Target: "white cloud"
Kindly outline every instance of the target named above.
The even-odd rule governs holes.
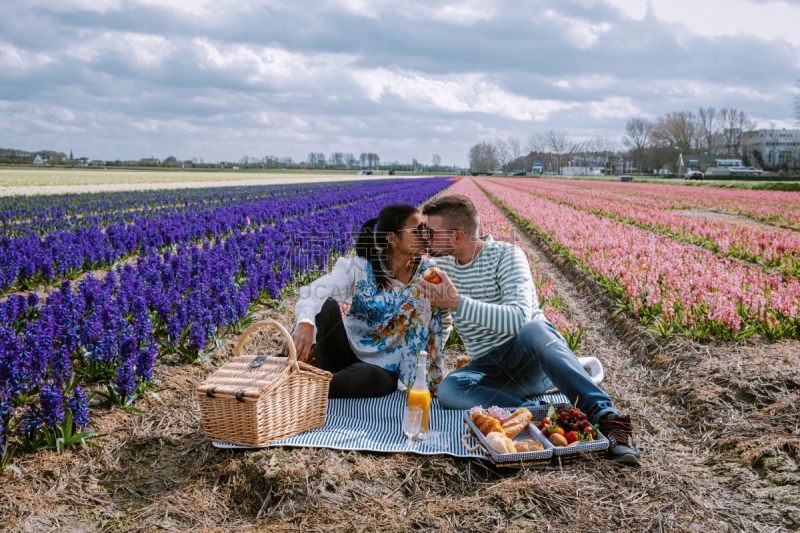
[[[425,109],[434,109],[450,113],[481,113],[500,116],[518,120],[544,120],[553,112],[578,105],[554,100],[535,100],[514,94],[487,80],[484,76],[477,74],[464,74],[459,76],[456,81],[428,78],[416,73],[399,73],[383,69],[375,69],[358,78],[357,82],[364,90],[368,98],[376,102],[381,102],[384,95],[395,96],[413,107]]]
[[[635,116],[641,116],[642,112],[633,102],[630,97],[609,96],[601,101],[589,102],[588,107],[593,118],[597,120],[610,119],[626,119]]]
[[[56,60],[46,52],[32,52],[18,47],[12,44],[0,42],[0,67],[5,71],[5,75],[39,68],[52,63]]]
[[[329,54],[325,53],[309,54],[294,52],[275,46],[255,46],[238,43],[222,43],[203,38],[199,38],[192,41],[196,51],[195,59],[203,66],[226,72],[255,86],[290,87],[294,86],[302,91],[310,89],[312,85],[318,86],[326,80],[337,78],[355,62],[356,57],[344,54]]]
[[[164,42],[164,37],[159,35],[133,32],[117,32],[107,31],[100,33],[87,33],[82,40],[67,48],[63,52],[64,56],[71,61],[89,63],[110,57],[124,59],[134,65],[144,62],[143,66],[151,66],[159,63],[172,53],[179,52],[170,42]]]
[[[449,3],[443,6],[437,6],[434,10],[433,17],[445,23],[470,26],[480,21],[486,21],[491,20],[495,13],[495,5],[491,2],[468,0],[466,1]]]
[[[44,8],[56,12],[64,12],[87,11],[103,14],[113,11],[117,11],[121,9],[122,4],[121,0],[61,0],[54,2],[50,0],[27,0],[27,4],[32,7]]]
[[[797,2],[779,1],[754,2],[750,0],[671,0],[655,3],[650,0],[603,0],[618,8],[632,18],[638,20],[643,18],[648,10],[655,6],[655,11],[649,17],[656,17],[664,21],[681,23],[694,34],[706,36],[736,35],[749,34],[765,39],[782,38],[796,46],[800,46],[800,6]]]
[[[607,32],[613,27],[608,22],[596,23],[592,23],[583,19],[570,17],[561,12],[550,9],[543,14],[561,28],[577,48],[582,49],[587,49],[592,47],[597,44],[601,35]]]

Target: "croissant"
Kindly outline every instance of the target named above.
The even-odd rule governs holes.
[[[502,426],[499,421],[494,418],[479,412],[474,412],[471,416],[472,420],[478,428],[484,435],[488,435],[493,432],[497,432],[504,436],[506,436]]]
[[[515,449],[517,453],[540,451],[544,450],[543,444],[537,441],[529,440],[525,440],[520,442],[515,443]]]
[[[531,422],[532,414],[527,408],[520,408],[511,415],[502,425],[502,427],[506,435],[513,439],[518,434]]]
[[[517,453],[514,443],[507,437],[497,432],[493,432],[486,436],[487,444],[498,453],[502,454],[511,453]]]

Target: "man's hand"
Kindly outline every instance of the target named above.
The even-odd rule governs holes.
[[[313,343],[314,326],[307,322],[302,322],[296,325],[295,331],[291,335],[295,345],[299,362],[300,361],[307,362],[309,358],[309,354]]]
[[[423,293],[430,302],[435,306],[445,309],[456,310],[460,299],[460,296],[457,290],[445,272],[441,271],[439,274],[443,280],[441,284],[431,284],[420,277],[418,283]]]

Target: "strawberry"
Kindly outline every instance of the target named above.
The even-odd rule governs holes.
[[[578,442],[579,438],[578,434],[575,431],[571,431],[565,435],[565,437],[568,443]]]
[[[554,422],[548,421],[547,425],[543,425],[542,432],[545,436],[549,438],[552,434],[556,433],[564,435],[564,430],[560,427]]]

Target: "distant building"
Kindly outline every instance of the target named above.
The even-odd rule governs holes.
[[[717,172],[726,172],[730,174],[728,169],[742,166],[742,159],[734,157],[704,154],[689,154],[681,153],[678,160],[679,174],[683,174],[688,170],[697,170],[705,173],[710,169],[718,169]]]
[[[749,166],[751,167],[744,167],[732,168],[730,169],[732,177],[739,176],[762,176],[764,173],[764,171],[755,167]]]
[[[89,165],[90,161],[87,157],[83,157],[75,159],[71,161],[73,165],[80,166],[84,166],[84,167]]]
[[[35,165],[43,165],[45,162],[41,154],[37,154],[34,158],[32,162]]]
[[[743,152],[751,164],[771,166],[781,166],[786,165],[793,168],[800,167],[800,130],[772,129],[762,129],[745,133],[743,140]]]
[[[101,160],[91,160],[89,164],[89,166],[103,166],[105,165],[105,161]]]
[[[5,157],[24,158],[33,157],[34,155],[33,153],[21,150],[0,148],[0,157]]]
[[[144,165],[148,165],[159,166],[161,165],[161,161],[159,158],[155,158],[151,156],[151,158],[144,158],[140,159],[140,163]]]

